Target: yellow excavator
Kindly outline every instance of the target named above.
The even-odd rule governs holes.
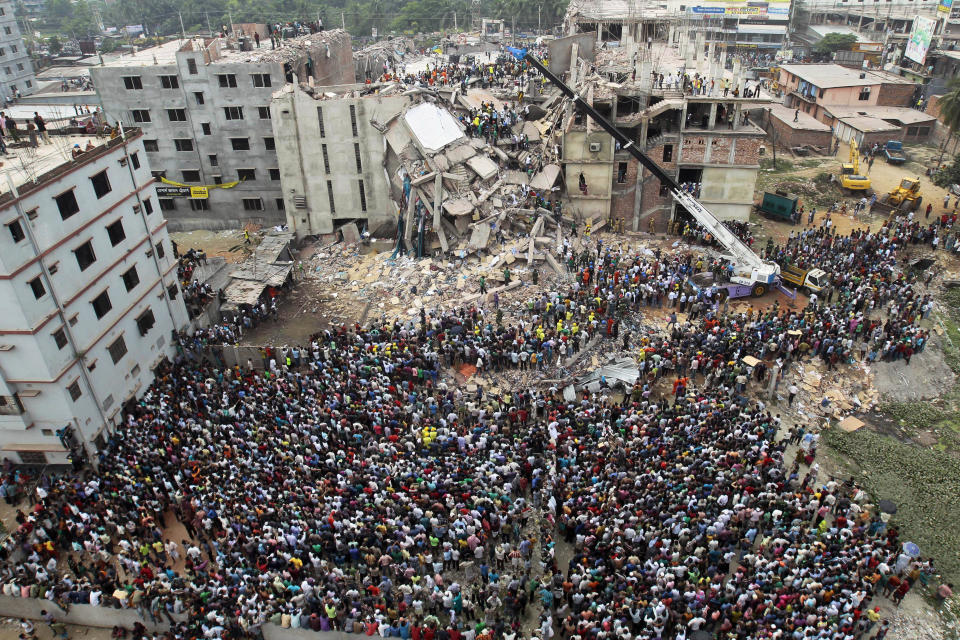
[[[873,205],[872,210],[891,212],[895,210],[904,211],[918,211],[923,201],[921,190],[920,177],[915,178],[903,177],[901,182],[887,193],[880,197],[878,202]]]
[[[849,163],[841,164],[840,171],[836,178],[843,192],[851,195],[865,195],[871,191],[871,182],[869,177],[861,174],[860,169],[860,162],[858,146],[854,140],[851,140],[850,145]]]

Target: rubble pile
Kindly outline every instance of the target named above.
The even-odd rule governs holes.
[[[350,48],[350,35],[342,29],[335,29],[282,40],[282,46],[275,48],[257,48],[247,52],[232,53],[232,56],[243,62],[256,63],[274,62],[289,63],[300,66],[303,59],[309,60],[311,55],[317,55],[322,54],[329,57],[331,47],[338,49],[343,47]]]

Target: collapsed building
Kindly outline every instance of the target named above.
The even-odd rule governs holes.
[[[458,116],[472,105],[456,88],[410,89],[393,82],[321,87],[305,83],[289,85],[276,93],[271,107],[289,228],[300,238],[330,234],[353,223],[375,236],[396,239],[400,249],[420,257],[440,252],[464,257],[487,247],[500,230],[511,227],[535,237],[559,221],[551,210],[523,206],[531,189],[552,203],[560,196],[554,186],[561,173],[552,145],[542,143],[542,123],[559,120],[559,107],[545,113],[539,122],[523,121],[513,124],[513,133],[526,136],[526,148],[512,146],[512,138],[503,138],[495,144],[468,136]],[[549,260],[532,240],[527,248],[527,260]]]
[[[595,33],[564,37],[551,44],[551,66],[591,105],[612,122],[642,150],[693,193],[720,219],[747,220],[753,204],[753,194],[766,134],[760,125],[772,100],[748,79],[739,60],[733,60],[729,71],[725,54],[702,55],[692,64],[685,52],[664,42],[639,43],[634,36],[624,47],[594,49]],[[648,170],[639,171],[639,163],[594,122],[567,105],[562,122],[562,157],[569,209],[584,219],[607,219],[625,229],[666,231],[671,222],[692,220]],[[704,82],[702,91],[685,86],[685,78]],[[567,68],[554,68],[555,60]]]

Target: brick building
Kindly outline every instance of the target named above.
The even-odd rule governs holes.
[[[883,71],[863,69],[853,69],[835,64],[793,64],[780,66],[779,84],[785,93],[784,105],[791,109],[797,109],[833,127],[836,119],[829,114],[829,106],[865,107],[882,106],[910,107],[919,93],[920,85],[906,78]]]

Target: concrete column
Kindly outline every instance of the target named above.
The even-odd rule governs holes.
[[[723,47],[721,50],[719,64],[720,74],[723,75],[725,71],[725,65],[727,53],[727,47]]]
[[[618,108],[618,101],[619,97],[617,94],[613,94],[611,102],[611,121],[615,123],[617,118]]]
[[[648,92],[652,89],[652,77],[653,65],[652,61],[648,59],[644,59],[640,63],[637,77],[640,79],[641,91]]]
[[[686,119],[687,115],[688,105],[687,101],[685,99],[681,112],[681,118],[680,122],[679,129],[682,130],[686,127]]]
[[[735,104],[734,111],[734,117],[733,126],[734,130],[738,130],[740,128],[740,124],[742,109],[742,104],[739,102]]]
[[[638,141],[641,147],[645,147],[647,139],[649,122],[649,118],[644,118],[641,123],[641,129],[639,141]]]
[[[708,129],[712,130],[715,128],[718,109],[718,105],[715,101],[710,105],[710,109],[708,123]]]
[[[631,229],[635,232],[640,230],[642,203],[643,175],[644,167],[638,163],[635,185],[635,199],[632,220]],[[644,138],[645,136],[646,121],[644,121]]]

